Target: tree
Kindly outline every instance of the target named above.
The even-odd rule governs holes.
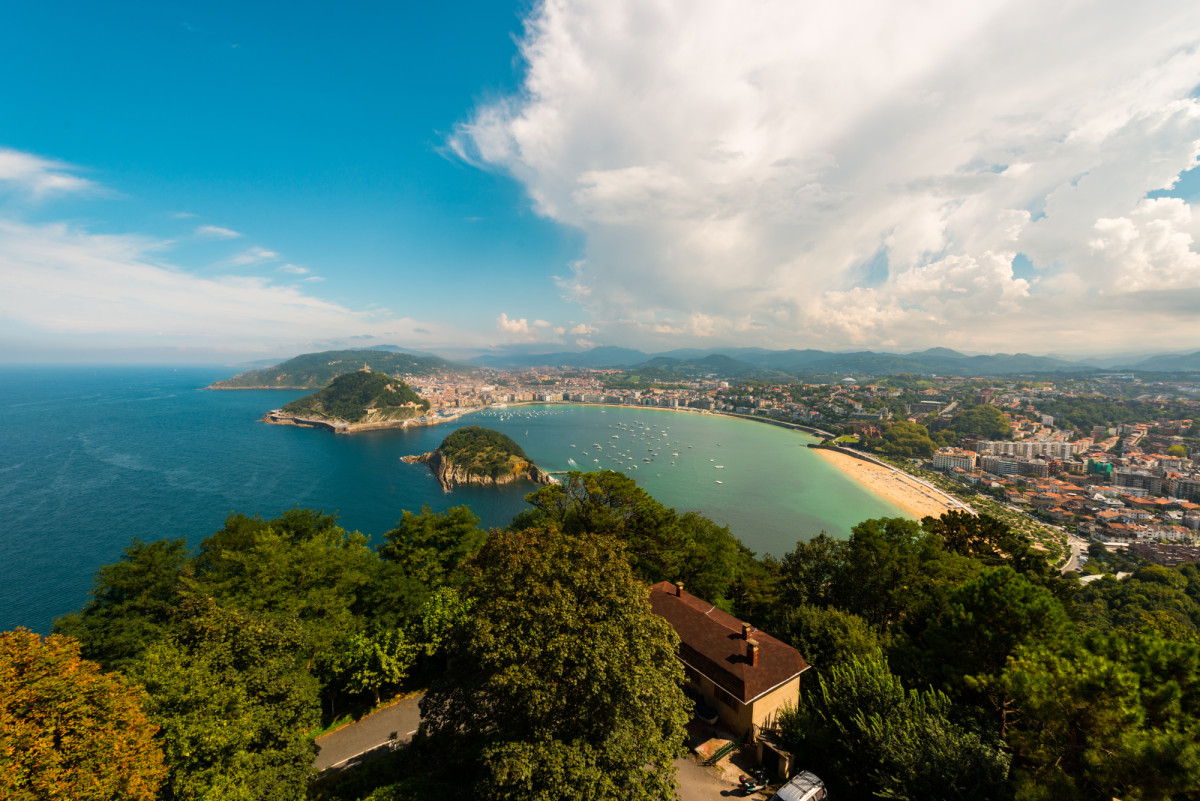
[[[134,538],[118,562],[101,567],[96,573],[90,599],[82,610],[56,619],[54,631],[80,639],[83,657],[99,662],[106,670],[127,666],[149,645],[167,638],[176,632],[171,616],[180,596],[184,578],[190,573],[186,543],[181,539],[166,539],[148,543]]]
[[[401,630],[386,630],[372,635],[358,634],[351,638],[347,645],[344,669],[346,673],[345,689],[352,693],[371,691],[377,706],[380,702],[380,689],[387,684],[399,684],[408,674],[416,655],[416,650]]]
[[[783,739],[795,753],[803,753],[839,799],[889,798],[904,799],[1001,799],[1009,760],[999,744],[969,726],[953,722],[953,708],[947,696],[932,690],[921,692],[905,689],[880,658],[867,658],[820,671],[820,683],[810,683],[798,708],[784,711],[778,718]]]
[[[279,624],[217,606],[210,598],[187,598],[181,606],[181,635],[149,648],[129,670],[148,690],[147,715],[162,728],[160,735],[170,769],[164,795],[168,801],[208,798],[254,801],[292,801],[303,796],[311,773],[315,747],[302,734],[318,722],[317,683],[306,671],[298,653],[301,632],[295,624]]]
[[[528,801],[574,797],[594,799],[674,799],[673,760],[682,754],[687,703],[680,689],[682,669],[676,658],[678,639],[668,624],[650,612],[647,590],[633,577],[619,544],[608,536],[562,533],[552,527],[495,533],[468,565],[467,593],[475,605],[470,621],[456,630],[449,643],[451,667],[422,700],[421,737],[439,743],[442,753],[459,755],[463,779],[474,783],[474,792],[482,797]]]
[[[807,663],[819,669],[845,664],[855,659],[865,659],[881,655],[881,645],[875,632],[861,617],[838,609],[803,605],[785,610],[773,627],[774,634],[800,651]]]
[[[81,658],[79,641],[54,634],[44,639],[25,629],[0,633],[0,796],[13,801],[36,801],[55,798],[87,800],[155,799],[165,773],[162,754],[154,739],[157,729],[143,712],[144,693],[119,674],[102,673],[98,664]]]
[[[440,586],[456,570],[461,562],[479,550],[488,534],[479,527],[480,519],[465,505],[450,508],[441,513],[435,513],[425,504],[418,515],[405,510],[396,527],[384,535],[384,543],[380,549],[380,555],[401,567],[405,573],[430,587]]]
[[[834,539],[822,530],[818,535],[807,542],[798,542],[795,549],[784,556],[780,565],[779,589],[782,601],[789,605],[805,605],[827,606],[832,602],[832,594],[834,586],[845,566],[848,547],[847,541]]]
[[[679,514],[655,500],[626,475],[612,471],[569,472],[562,484],[545,486],[525,497],[534,508],[518,515],[511,527],[518,528],[540,525],[553,525],[568,534],[593,533],[616,537],[623,545],[635,574],[647,582],[666,580],[681,581],[694,593],[714,603],[724,603],[733,585],[754,556],[725,528],[696,513]]]
[[[1181,444],[1175,444],[1168,447],[1166,451],[1166,455],[1174,457],[1185,458],[1188,456],[1188,451],[1186,446]]]
[[[956,414],[951,420],[951,429],[961,436],[970,436],[988,440],[997,440],[1008,439],[1011,434],[1011,424],[1003,412],[991,405],[981,404]]]
[[[936,449],[936,445],[929,436],[929,432],[925,426],[905,421],[900,421],[888,427],[882,434],[882,442],[879,446],[880,451],[887,455],[905,458],[924,457],[930,457]]]

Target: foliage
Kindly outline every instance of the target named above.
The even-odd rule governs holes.
[[[1188,451],[1186,446],[1181,444],[1175,444],[1168,447],[1165,455],[1175,457],[1186,458],[1188,455]]]
[[[988,440],[999,440],[1008,439],[1011,435],[1011,425],[1003,412],[994,406],[986,404],[981,404],[960,412],[952,417],[950,426],[953,431],[960,436],[970,436]]]
[[[408,674],[416,655],[416,648],[401,631],[392,629],[379,632],[372,635],[358,634],[352,636],[347,644],[343,666],[346,677],[344,685],[349,692],[357,693],[369,691],[373,693],[376,705],[380,704],[380,689],[386,685],[398,685]]]
[[[148,543],[135,538],[123,552],[120,561],[100,568],[96,574],[90,600],[81,611],[61,617],[54,622],[54,631],[80,639],[83,657],[99,662],[105,669],[120,668],[130,664],[149,644],[160,641],[174,633],[172,613],[178,600],[183,578],[189,573],[187,548],[183,539],[166,539]]]
[[[874,630],[861,617],[836,608],[802,605],[786,609],[772,625],[773,634],[796,648],[804,657],[808,664],[822,670],[858,660],[882,656],[880,640]]]
[[[34,801],[56,798],[102,801],[122,799],[155,799],[165,773],[162,754],[153,739],[157,729],[143,712],[144,693],[118,674],[102,673],[98,664],[81,658],[78,641],[54,634],[44,639],[25,629],[0,633],[0,796],[13,801]]]
[[[363,420],[370,410],[385,414],[392,419],[404,419],[429,410],[429,402],[419,397],[405,382],[380,373],[360,371],[337,376],[327,387],[317,392],[286,404],[282,410],[291,415],[316,417],[353,423]]]
[[[921,520],[923,530],[941,537],[946,549],[990,565],[1008,564],[1019,572],[1044,579],[1051,574],[1051,568],[1044,556],[1033,549],[1031,539],[1026,535],[1016,531],[994,516],[984,513],[975,515],[959,510],[950,510],[936,518],[928,516]]]
[[[1093,640],[1088,647],[1057,653],[1051,644],[1023,648],[1011,659],[1002,679],[1020,714],[1008,738],[1014,753],[1014,782],[1018,799],[1068,801],[1097,798],[1148,799],[1197,799],[1200,785],[1200,727],[1196,718],[1200,689],[1200,647],[1148,635],[1125,641],[1119,639]]]
[[[317,683],[308,675],[297,653],[299,633],[294,627],[280,626],[217,606],[211,599],[188,599],[181,605],[182,634],[172,640],[149,647],[129,672],[148,689],[147,713],[159,727],[169,770],[165,799],[209,798],[290,801],[303,796],[314,758],[313,745],[302,734],[317,722]]]
[[[889,456],[905,458],[931,457],[937,446],[929,435],[928,429],[922,425],[905,421],[899,421],[887,427],[879,440],[871,440],[870,445],[876,448],[882,453]]]
[[[465,469],[468,473],[496,478],[513,473],[515,469],[530,462],[521,447],[508,436],[496,431],[476,426],[468,426],[453,432],[444,439],[438,449],[446,459],[456,466]]]
[[[845,799],[891,798],[900,799],[1001,799],[1009,761],[999,744],[972,727],[954,720],[954,709],[949,697],[939,692],[906,690],[881,659],[869,658],[822,670],[819,684],[811,683],[798,710],[787,710],[778,717],[783,738],[795,753],[802,753],[813,770],[824,778],[834,796]]]
[[[478,796],[499,799],[674,799],[674,759],[682,754],[686,703],[681,690],[682,670],[675,658],[678,640],[668,623],[650,612],[646,588],[633,577],[618,543],[608,536],[566,534],[553,528],[494,533],[470,563],[468,591],[476,606],[471,620],[456,631],[450,644],[451,668],[423,699],[421,735],[439,744],[447,757],[461,759],[462,778],[473,781]]]
[[[479,528],[479,518],[465,505],[450,508],[441,513],[435,513],[425,504],[418,515],[406,510],[395,528],[385,534],[380,553],[384,558],[400,566],[404,573],[431,587],[443,584],[465,559],[477,552],[486,538],[486,532]]]
[[[696,513],[679,514],[655,500],[626,475],[612,471],[569,472],[560,484],[545,486],[525,497],[533,509],[519,515],[512,526],[553,525],[569,534],[592,533],[610,535],[621,541],[636,575],[649,583],[665,580],[682,581],[689,591],[714,603],[727,599],[733,585],[751,562],[752,555],[727,529]]]

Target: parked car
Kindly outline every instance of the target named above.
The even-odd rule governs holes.
[[[820,801],[827,798],[827,792],[824,784],[821,779],[811,772],[805,771],[796,775],[776,791],[769,801]]]

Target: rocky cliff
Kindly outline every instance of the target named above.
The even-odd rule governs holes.
[[[502,486],[525,480],[541,485],[558,483],[552,476],[539,468],[526,458],[516,457],[512,459],[508,468],[493,475],[478,466],[470,464],[456,464],[439,448],[433,451],[419,455],[402,457],[403,461],[410,463],[421,462],[427,464],[441,485],[444,491],[449,492],[456,486],[462,484],[477,484],[487,486]]]

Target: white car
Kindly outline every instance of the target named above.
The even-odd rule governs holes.
[[[828,796],[824,783],[813,773],[804,771],[791,779],[784,785],[771,797],[770,801],[820,801]]]

